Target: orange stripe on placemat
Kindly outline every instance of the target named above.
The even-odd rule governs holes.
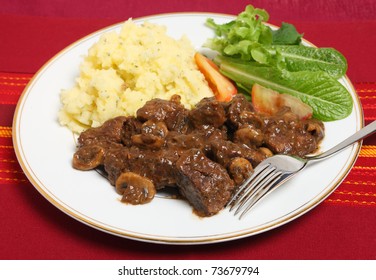
[[[0,75],[0,80],[20,81],[29,81],[33,75],[34,74],[27,74],[13,73],[1,72]]]
[[[374,145],[363,145],[360,151],[359,156],[360,157],[375,157],[376,155],[376,146]]]
[[[355,90],[359,93],[376,93],[376,88],[367,89],[363,89],[362,88]],[[361,97],[365,98],[376,98],[375,96],[371,95],[366,95]]]
[[[0,175],[0,182],[5,183],[23,182],[28,182],[28,179],[24,178],[17,178],[1,177]]]
[[[0,127],[0,184],[9,185],[28,182],[28,181],[19,164],[16,158],[12,141],[11,134],[11,127]]]
[[[376,185],[375,181],[363,180],[347,180],[343,181],[343,184],[346,184],[358,186],[370,186],[375,187]]]
[[[338,204],[345,205],[349,205],[372,206],[376,206],[376,202],[374,201],[370,201],[358,200],[340,199],[333,199],[329,198],[324,201],[327,203]]]
[[[3,86],[17,86],[15,87],[23,86],[27,85],[27,84],[31,79],[34,75],[35,74],[18,73],[14,73],[0,72],[0,85]]]
[[[353,170],[366,171],[376,171],[376,167],[374,166],[355,166],[354,165]]]
[[[359,156],[352,169],[348,175],[338,188],[324,201],[327,203],[339,206],[376,206],[376,169],[375,162],[376,146],[372,145],[362,145]]]
[[[16,105],[18,101],[19,97],[26,86],[33,76],[33,74],[8,73],[4,72],[0,72],[0,104],[7,105]]]
[[[370,192],[364,192],[348,191],[344,191],[336,190],[335,192],[336,194],[347,195],[356,196],[363,197],[361,196],[368,197],[376,197],[376,193]]]
[[[375,185],[369,184],[372,182],[356,182],[344,181],[339,187],[339,188],[332,193],[325,201],[325,203],[341,205],[346,206],[376,206],[376,200]],[[351,185],[347,185],[346,182],[351,183]],[[362,189],[367,189],[367,191],[363,191]],[[355,185],[352,183],[357,183]]]
[[[0,145],[0,149],[13,149],[13,146],[11,145]]]
[[[8,159],[0,158],[0,163],[17,163],[18,161],[14,159]]]
[[[12,137],[12,129],[13,128],[9,127],[0,126],[0,137]]]
[[[15,182],[26,182],[28,181],[25,174],[23,172],[20,168],[18,169],[0,169],[0,182],[2,183],[11,184]]]
[[[3,184],[10,185],[18,183],[23,183],[28,181],[20,166],[17,161],[12,140],[12,128],[9,126],[0,126],[0,183]]]
[[[27,82],[4,82],[0,81],[0,85],[9,86],[19,86],[24,87],[29,83]]]
[[[4,169],[0,169],[0,173],[4,173],[15,174],[22,174],[24,173],[20,170],[14,170]]]

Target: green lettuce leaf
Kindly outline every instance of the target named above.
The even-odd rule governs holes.
[[[262,65],[256,62],[245,62],[239,59],[235,59],[219,56],[214,59],[219,66],[222,73],[229,78],[236,82],[242,89],[247,89],[250,93],[254,83],[257,83],[265,87],[270,88],[281,93],[286,93],[296,97],[313,108],[313,117],[323,121],[332,121],[342,119],[346,117],[351,113],[353,105],[352,97],[345,87],[338,81],[325,72],[319,71],[314,72],[308,71],[291,72],[273,67]]]
[[[248,5],[245,10],[237,16],[235,20],[229,22],[224,24],[216,24],[213,19],[207,19],[207,25],[215,31],[216,37],[207,39],[204,46],[216,51],[222,55],[234,58],[239,58],[245,61],[256,62],[266,65],[288,70],[293,72],[300,71],[324,71],[338,79],[346,73],[347,69],[347,61],[341,53],[332,48],[317,48],[300,45],[303,34],[299,34],[294,26],[288,23],[283,23],[279,29],[273,30],[264,23],[269,19],[268,13],[264,10],[255,8],[251,5]]]
[[[209,18],[206,23],[209,27],[213,29],[216,35],[216,38],[210,38],[205,42],[204,46],[217,51],[224,55],[243,58],[243,60],[268,61],[270,54],[264,49],[264,45],[271,45],[272,41],[273,41],[271,28],[263,23],[269,20],[269,14],[264,10],[255,8],[251,5],[248,5],[244,11],[238,15],[236,19],[224,24],[216,24],[213,19]],[[252,50],[257,49],[257,51],[253,51],[255,55],[253,57]],[[262,57],[263,54],[266,57]]]
[[[332,48],[317,48],[306,46],[289,46],[286,45],[282,46],[274,46],[264,48],[270,53],[271,57],[278,53],[283,59],[284,64],[283,67],[288,70],[293,72],[302,71],[323,71],[337,79],[343,76],[347,70],[347,62],[344,56],[336,50]]]
[[[287,23],[283,22],[280,28],[272,31],[272,44],[275,45],[298,45],[301,43],[301,39],[303,36],[303,34],[299,34],[296,29],[294,25]]]

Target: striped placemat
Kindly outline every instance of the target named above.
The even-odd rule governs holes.
[[[8,187],[12,185],[18,186],[30,184],[27,179],[18,163],[13,149],[12,138],[12,121],[14,112],[17,102],[25,87],[34,75],[30,74],[8,73],[0,72],[0,166],[0,187]],[[376,142],[375,137],[364,140],[358,159],[349,174],[335,192],[323,202],[328,204],[358,207],[369,207],[376,206],[376,185],[375,181],[376,167]],[[376,83],[372,82],[365,82],[353,84],[360,98],[363,108],[365,120],[366,124],[376,119]]]

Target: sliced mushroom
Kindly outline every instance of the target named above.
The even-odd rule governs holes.
[[[253,170],[252,164],[246,159],[241,157],[237,157],[233,159],[232,159],[228,166],[228,172],[235,183],[238,186],[246,180],[252,174]]]
[[[253,146],[253,145],[257,147],[261,146],[263,144],[264,136],[261,130],[257,128],[256,128],[252,125],[242,125],[234,134],[234,142],[239,143],[245,144],[248,146]]]
[[[138,135],[133,135],[131,138],[132,143],[137,146],[140,147],[145,148],[158,149],[162,147],[165,143],[165,139],[154,135],[146,134],[136,134]]]
[[[133,172],[124,172],[117,179],[115,184],[117,193],[122,194],[122,202],[129,203],[135,205],[140,204],[144,204],[150,202],[154,197],[156,193],[155,187],[152,181],[149,179]]]
[[[267,157],[269,157],[273,156],[273,153],[269,148],[265,147],[260,147],[259,150],[260,151]]]
[[[168,129],[166,125],[163,121],[157,121],[149,120],[142,124],[141,130],[142,134],[150,134],[164,138],[165,138],[168,133]]]
[[[306,130],[313,135],[317,137],[318,141],[322,140],[324,138],[325,132],[324,128],[323,123],[318,121],[314,119],[311,119],[307,121],[306,126]]]
[[[90,170],[95,168],[102,164],[103,164],[104,156],[104,149],[101,147],[97,145],[86,145],[88,146],[83,146],[75,152],[72,163],[74,168],[78,169],[79,170]]]
[[[165,138],[168,133],[168,129],[165,123],[161,121],[156,122],[152,120],[148,120],[142,125],[140,134],[133,135],[131,138],[132,143],[140,147],[155,149],[161,148],[165,143]]]

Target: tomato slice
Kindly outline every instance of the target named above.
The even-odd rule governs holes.
[[[237,89],[232,82],[232,81],[220,73],[218,66],[212,61],[198,52],[196,52],[194,56],[195,61],[199,69],[203,74],[213,92],[214,92],[215,96],[218,101],[230,101],[233,96],[237,94]]]
[[[276,114],[275,113],[284,106],[290,107],[292,112],[297,115],[301,119],[308,119],[312,117],[313,112],[312,108],[308,105],[304,103],[299,99],[293,96],[286,94],[281,94],[268,88],[266,88],[258,84],[254,84],[252,88],[252,102],[255,110],[258,112],[270,115]]]

